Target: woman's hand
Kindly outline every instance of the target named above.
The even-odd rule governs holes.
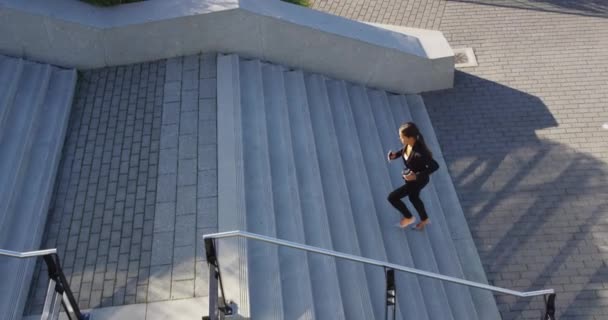
[[[390,161],[395,159],[397,158],[397,154],[394,152],[390,150],[389,151],[387,155],[387,159],[390,163]]]
[[[404,175],[404,179],[407,181],[415,181],[416,179],[416,174],[412,171],[411,171],[406,175]]]

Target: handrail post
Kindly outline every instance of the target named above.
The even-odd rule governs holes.
[[[83,320],[88,319],[88,314],[84,315],[82,314],[70,288],[69,284],[61,268],[58,255],[54,253],[52,254],[44,255],[43,258],[47,266],[49,278],[54,280],[56,283],[56,291],[62,298],[62,303],[64,308],[67,312],[66,313],[71,320]],[[63,299],[64,295],[67,299],[68,306],[64,298]],[[73,315],[76,319],[72,319]]]
[[[217,320],[219,316],[218,311],[222,312],[225,315],[233,315],[233,310],[228,303],[227,305],[220,271],[214,239],[209,238],[204,240],[205,242],[205,246],[207,261],[209,268],[209,320]],[[221,306],[218,305],[217,296],[217,287],[218,281],[221,294]]]
[[[554,292],[553,294],[545,295],[543,296],[545,304],[545,312],[543,316],[542,320],[555,320],[555,301],[556,295]]]
[[[203,320],[218,320],[218,303],[217,299],[218,285],[218,278],[216,268],[215,266],[217,261],[217,258],[214,246],[213,239],[205,239],[204,242],[205,242],[206,258],[209,271],[209,289],[208,293],[209,297],[208,312],[208,317],[203,317]]]
[[[385,320],[388,320],[389,307],[392,307],[392,319],[394,320],[396,316],[396,289],[395,282],[394,269],[389,269],[391,268],[384,267],[386,283],[386,291],[385,295],[386,299],[385,310]]]

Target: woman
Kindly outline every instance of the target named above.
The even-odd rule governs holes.
[[[405,165],[405,168],[402,173],[405,184],[391,192],[388,197],[388,200],[404,217],[399,224],[401,228],[405,228],[416,221],[401,199],[407,196],[419,214],[421,221],[414,227],[418,230],[422,230],[430,221],[428,217],[423,203],[419,196],[422,189],[428,184],[430,174],[437,170],[439,167],[438,163],[432,158],[432,154],[415,124],[411,122],[407,122],[399,128],[399,137],[404,148],[397,152],[388,151],[388,161],[402,157]]]

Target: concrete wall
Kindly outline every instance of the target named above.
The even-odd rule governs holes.
[[[369,25],[278,1],[262,0],[152,0],[109,8],[98,8],[73,0],[0,0],[0,53],[31,59],[63,66],[84,69],[135,63],[212,51],[232,53],[255,57],[286,65],[400,93],[414,93],[453,87],[453,53],[442,34],[400,29],[389,30],[381,26]]]

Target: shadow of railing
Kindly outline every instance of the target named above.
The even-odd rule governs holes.
[[[594,290],[604,282],[601,264],[588,263],[582,266],[587,270],[584,274],[576,273],[581,261],[603,261],[608,255],[601,250],[603,243],[593,228],[608,214],[608,166],[590,155],[578,152],[565,145],[539,138],[537,131],[559,126],[546,105],[538,98],[518,90],[462,72],[456,72],[454,89],[424,95],[425,101],[480,255],[490,282],[494,285],[511,287],[517,290],[530,290],[549,286],[555,288],[558,296],[558,315],[566,315],[582,303],[589,308],[601,308],[602,302],[598,297],[597,304],[589,304],[585,296],[577,296],[585,291]],[[514,298],[496,297],[504,320],[541,314],[537,304]]]

